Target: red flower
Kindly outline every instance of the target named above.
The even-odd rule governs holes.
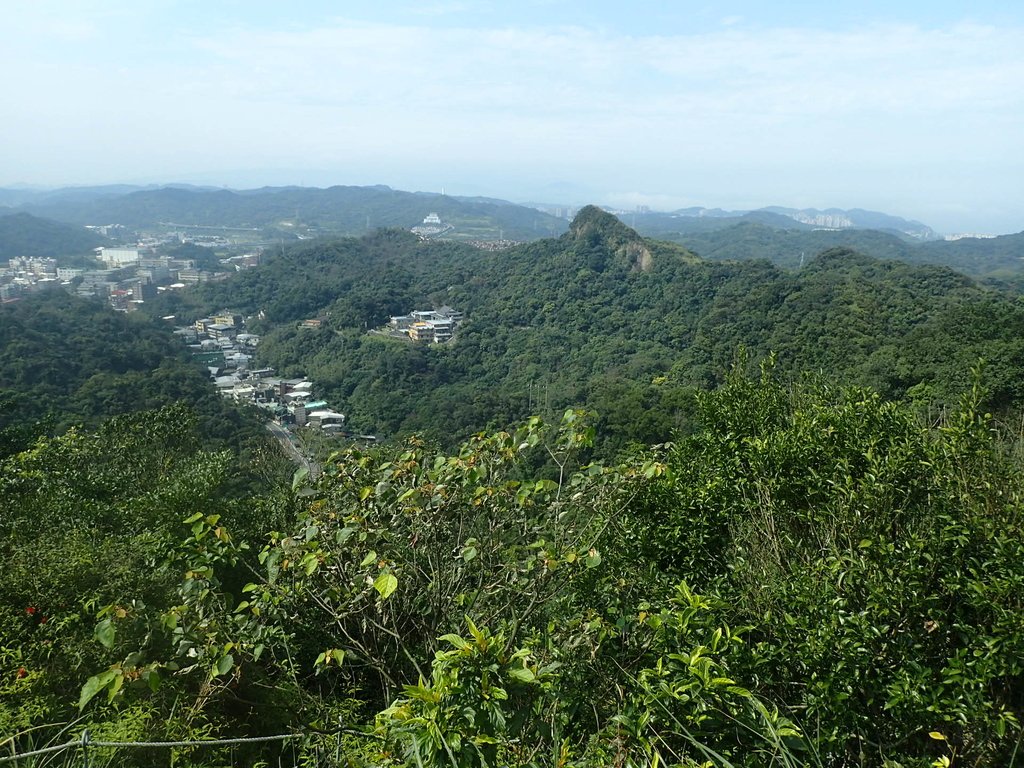
[[[17,672],[17,679],[22,679],[28,675],[27,671],[25,667],[20,667]]]
[[[25,610],[27,615],[34,615],[37,611],[36,607],[32,606],[28,606]]]

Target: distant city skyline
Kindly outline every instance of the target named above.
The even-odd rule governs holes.
[[[292,184],[311,186],[386,184],[398,189],[496,197],[521,202],[606,205],[661,210],[698,206],[744,210],[776,205],[798,208],[865,208],[920,221],[942,232],[1008,233],[1024,230],[1024,8],[1015,3],[873,2],[837,7],[801,1],[776,8],[755,2],[561,2],[530,0],[513,4],[451,0],[381,4],[315,1],[292,7],[270,2],[56,0],[6,9],[0,36],[0,64],[8,74],[3,91],[11,112],[0,126],[0,186],[183,182],[240,188]]]

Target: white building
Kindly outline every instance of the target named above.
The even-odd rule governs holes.
[[[99,249],[99,257],[108,267],[115,268],[139,264],[139,249],[129,248],[112,248],[104,247]]]

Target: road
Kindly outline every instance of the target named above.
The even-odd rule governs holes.
[[[290,431],[275,422],[268,422],[264,425],[274,436],[284,449],[289,458],[298,465],[307,469],[310,480],[315,480],[320,473],[320,466],[311,462],[299,449],[296,438],[292,435]]]

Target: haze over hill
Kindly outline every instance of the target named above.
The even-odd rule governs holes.
[[[471,198],[396,190],[385,186],[312,188],[294,187],[235,190],[168,185],[143,188],[123,186],[45,190],[0,190],[0,200],[13,207],[0,208],[0,254],[68,256],[103,244],[103,239],[81,229],[82,224],[122,224],[130,238],[143,231],[193,234],[209,230],[244,231],[250,244],[336,235],[361,235],[383,226],[411,229],[437,237],[474,242],[535,240],[564,233],[571,206],[526,206],[495,198]],[[798,268],[819,253],[834,247],[847,247],[877,258],[946,265],[976,277],[1020,284],[1024,266],[1024,234],[944,241],[927,225],[885,213],[864,210],[771,208],[743,211],[691,207],[668,212],[642,210],[617,213],[620,219],[646,236],[681,243],[703,257],[718,260],[768,259],[785,268]],[[422,227],[426,216],[435,214],[440,224]]]
[[[64,257],[88,254],[95,248],[109,244],[107,239],[83,227],[41,218],[22,212],[9,214],[0,208],[0,260],[7,260],[16,257]]]
[[[885,213],[860,209],[845,210],[837,208],[823,210],[813,209],[797,209],[774,206],[770,206],[751,211],[732,211],[694,207],[658,214],[651,214],[645,207],[644,214],[677,222],[681,220],[698,219],[726,220],[731,223],[738,220],[757,221],[793,229],[864,229],[889,230],[903,234],[918,240],[936,239],[940,236],[930,227],[917,221],[912,221]]]
[[[359,234],[381,227],[412,228],[433,212],[454,228],[447,236],[465,239],[529,239],[561,233],[567,223],[542,211],[490,198],[461,198],[432,193],[411,193],[383,186],[314,188],[294,187],[231,190],[177,185],[140,189],[118,187],[72,188],[32,193],[14,190],[3,197],[18,204],[17,210],[56,220],[79,224],[121,224],[131,228],[186,227],[271,228],[290,235]]]
[[[439,213],[451,215],[461,203],[460,213],[490,218],[496,207],[506,209],[501,216],[512,227],[526,227],[513,236],[526,239],[560,232],[558,223],[532,213],[532,222],[514,214],[515,208],[534,209],[566,219],[583,203],[597,203],[630,217],[629,222],[652,234],[716,229],[731,223],[756,222],[788,229],[871,229],[898,233],[920,242],[942,237],[932,226],[889,213],[854,208],[800,209],[771,205],[749,210],[730,210],[697,206],[660,210],[658,206],[642,205],[624,208],[600,197],[573,202],[576,198],[517,203],[494,196],[447,195],[437,192],[406,192],[383,185],[314,187],[292,186],[241,189],[183,184],[120,185],[44,188],[0,188],[0,208],[31,212],[42,217],[81,224],[114,221],[131,226],[151,226],[167,219],[201,225],[264,226],[286,220],[302,220],[333,232],[359,232],[375,226],[413,226],[431,201]],[[950,233],[950,227],[940,224],[939,230]]]

